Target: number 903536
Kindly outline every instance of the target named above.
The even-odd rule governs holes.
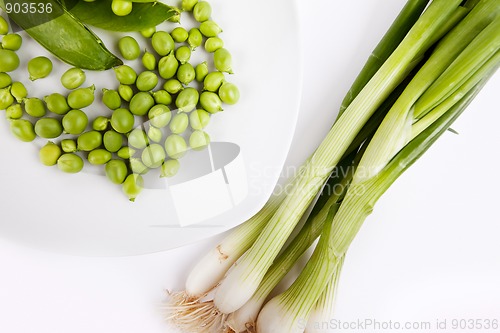
[[[32,2],[17,2],[13,3],[5,3],[5,11],[9,14],[41,14],[46,13],[50,14],[53,10],[52,3]]]

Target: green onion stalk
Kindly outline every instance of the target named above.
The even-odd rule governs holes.
[[[211,300],[206,300],[206,298],[189,300],[183,299],[175,305],[167,308],[170,315],[169,319],[186,332],[205,332],[209,330],[216,332],[224,328],[229,332],[254,331],[258,314],[269,295],[279,283],[289,272],[303,254],[319,236],[327,220],[327,215],[330,210],[336,211],[354,173],[355,168],[363,151],[360,147],[365,147],[364,142],[372,135],[381,122],[383,118],[408,83],[407,78],[391,95],[360,132],[348,151],[348,154],[333,171],[329,179],[300,232],[279,256],[273,264],[256,292],[248,302],[241,308],[227,316],[218,311]],[[197,320],[193,321],[192,312],[196,313]]]
[[[314,207],[312,212],[295,238],[277,258],[266,274],[261,284],[250,300],[242,307],[228,316],[225,325],[230,332],[237,332],[254,331],[256,320],[261,309],[269,295],[280,282],[286,276],[308,248],[310,248],[321,233],[326,221],[330,220],[328,216],[336,213],[340,205],[339,202],[347,189],[350,181],[354,173],[355,166],[352,162],[357,152],[353,152],[342,161],[336,169],[335,176],[330,178],[325,189],[328,188],[328,192],[332,191],[331,195],[325,194],[319,198],[320,202]]]
[[[328,218],[329,211],[335,213],[338,209],[353,176],[356,167],[366,147],[366,143],[373,135],[387,113],[409,82],[409,78],[406,78],[382,105],[360,132],[348,150],[348,154],[335,168],[323,189],[311,212],[299,233],[279,256],[268,271],[259,287],[250,300],[242,307],[229,315],[226,321],[226,327],[232,332],[254,331],[258,314],[271,293],[274,289],[290,271],[304,253],[320,235]]]
[[[284,197],[273,196],[260,212],[242,225],[236,228],[199,261],[188,277],[185,291],[171,294],[170,305],[166,307],[168,318],[179,326],[184,327],[187,331],[194,332],[198,329],[202,331],[212,323],[220,323],[214,318],[213,313],[221,313],[212,307],[208,307],[206,302],[202,301],[211,290],[216,287],[226,272],[254,242],[265,224],[276,211]],[[417,20],[430,0],[409,0],[373,52],[343,101],[339,116],[343,112],[396,48]],[[346,154],[358,149],[361,144],[378,126],[393,102],[388,100],[384,102],[385,106],[380,108],[360,132],[358,136],[352,143]],[[253,313],[248,322],[237,322],[236,326],[254,325],[260,307],[254,307]],[[191,317],[194,311],[198,311],[198,318],[203,318],[194,325]],[[313,212],[320,211],[324,203],[320,198]],[[417,62],[414,59],[408,70],[414,67]],[[207,316],[200,316],[200,310]],[[249,303],[256,303],[254,298]],[[235,316],[241,319],[245,316]],[[258,301],[263,304],[263,299]],[[259,292],[260,296],[265,293]],[[241,312],[246,312],[243,308]]]
[[[334,318],[335,302],[340,278],[345,256],[340,259],[340,260],[326,288],[323,292],[312,310],[306,325],[305,333],[329,333],[329,329],[324,327],[322,323],[328,323]]]
[[[358,231],[380,197],[401,174],[423,154],[463,111],[500,64],[498,56],[500,48],[500,2],[493,0],[482,0],[472,10],[436,47],[429,59],[416,75],[384,119],[368,146],[360,162],[346,195],[332,221],[325,226],[318,245],[306,266],[297,279],[287,291],[277,296],[266,304],[259,315],[257,323],[257,331],[261,333],[300,332],[304,330],[300,323],[307,320],[314,306],[327,286]],[[425,118],[418,119],[419,115],[433,113],[437,108],[441,116],[432,121],[426,121],[417,136],[413,126]]]
[[[307,208],[319,192],[325,181],[344,154],[363,126],[383,102],[408,74],[415,59],[423,54],[431,46],[429,42],[442,28],[459,6],[462,1],[454,0],[435,0],[429,6],[408,33],[403,40],[338,119],[324,140],[304,166],[304,171],[298,178],[292,191],[284,200],[274,215],[266,225],[253,245],[230,270],[215,292],[214,303],[218,310],[226,314],[232,313],[242,307],[254,294],[269,268]]]
[[[255,241],[263,227],[276,211],[284,198],[284,193],[280,195],[273,195],[263,208],[254,216],[240,226],[236,228],[225,238],[207,253],[193,268],[187,279],[185,292],[179,294],[181,299],[191,301],[205,297],[217,285],[227,271]],[[366,64],[342,103],[341,114],[390,55],[408,32],[425,8],[429,0],[409,0],[384,37],[372,53]],[[357,142],[353,142],[351,150],[359,146],[365,137],[361,136]]]

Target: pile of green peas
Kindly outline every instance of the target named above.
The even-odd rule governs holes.
[[[20,141],[31,142],[38,137],[50,140],[40,149],[39,158],[43,165],[56,166],[65,173],[79,173],[84,167],[84,158],[92,165],[103,165],[107,177],[112,183],[120,185],[129,200],[134,201],[143,188],[143,175],[153,169],[159,169],[161,177],[173,177],[180,168],[179,160],[189,150],[204,150],[210,142],[210,137],[205,131],[212,115],[223,110],[223,104],[236,104],[240,98],[237,86],[227,81],[226,76],[232,73],[232,58],[219,35],[223,30],[211,19],[211,5],[204,1],[183,0],[182,6],[185,11],[191,13],[199,25],[188,30],[179,25],[169,32],[152,28],[140,32],[150,46],[143,52],[136,39],[131,36],[124,36],[118,42],[118,49],[125,60],[134,61],[140,59],[143,69],[140,73],[127,64],[114,68],[117,85],[114,89],[102,89],[101,102],[109,109],[108,116],[98,116],[91,120],[85,110],[94,103],[96,93],[94,85],[84,87],[86,76],[84,71],[78,68],[70,68],[60,78],[62,86],[67,90],[67,94],[53,93],[42,98],[28,97],[28,92],[22,83],[12,81],[8,73],[19,68],[19,59],[15,52],[21,47],[22,39],[20,35],[8,34],[8,24],[0,20],[0,33],[4,35],[0,52],[0,109],[4,109],[11,124],[11,131]],[[47,57],[34,57],[27,65],[30,80],[44,79],[52,72],[52,63]],[[191,55],[199,48],[203,48],[212,59],[195,65],[190,63]]]

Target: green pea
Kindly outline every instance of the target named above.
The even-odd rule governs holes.
[[[39,118],[45,116],[46,114],[46,110],[44,104],[42,100],[38,98],[27,98],[25,99],[24,100],[24,104],[25,110],[27,114],[33,117]]]
[[[13,34],[8,34],[3,37],[1,46],[2,44],[3,49],[15,51],[19,50],[22,44],[22,38],[19,34],[11,33]]]
[[[168,136],[166,140],[165,141],[165,149],[168,156],[173,159],[178,159],[185,155],[185,154],[187,150],[187,146],[186,142],[182,136],[175,134],[171,134],[173,135]]]
[[[94,150],[93,150],[89,153],[87,158],[90,163],[90,164],[97,165],[103,165],[110,161],[112,157],[112,154],[108,151],[104,149],[96,149]]]
[[[212,11],[211,5],[208,2],[204,1],[200,1],[194,6],[193,11],[193,15],[196,21],[200,22],[204,22],[208,20],[211,17]]]
[[[22,117],[23,113],[23,112],[22,108],[20,104],[16,104],[9,106],[6,110],[6,118],[9,119],[19,119]]]
[[[217,92],[220,87],[225,80],[225,76],[222,72],[216,71],[217,72],[212,72],[207,75],[204,80],[204,90],[212,92]]]
[[[218,37],[211,37],[207,39],[205,43],[205,49],[207,52],[212,53],[218,50],[219,49],[224,47],[224,44],[223,40]]]
[[[199,97],[200,97],[199,93],[196,89],[191,87],[187,87],[179,93],[176,99],[175,103],[180,112],[189,112],[196,108],[197,103],[198,105]]]
[[[177,78],[182,84],[187,85],[193,81],[195,79],[196,75],[195,71],[193,67],[190,63],[187,63],[180,65],[177,72]]]
[[[127,65],[122,65],[114,68],[116,78],[121,84],[126,85],[131,85],[135,83],[137,78],[137,75],[133,68]]]
[[[201,130],[203,129],[209,124],[210,120],[210,114],[204,110],[202,109],[198,109],[189,114],[189,118],[190,116],[189,122],[193,130]]]
[[[0,73],[0,89],[6,88],[12,84],[12,80],[9,74],[1,72]]]
[[[223,48],[221,48],[214,52],[214,64],[217,70],[221,72],[226,72],[232,74],[232,57],[230,53],[227,49]]]
[[[21,103],[23,99],[27,97],[28,93],[27,90],[24,85],[20,82],[13,82],[11,86],[11,87],[10,91],[13,97],[15,97],[16,101],[19,103]]]
[[[0,72],[10,72],[16,70],[19,66],[20,62],[19,58],[16,53],[10,50],[0,49]]]
[[[116,132],[124,134],[130,132],[133,128],[135,120],[134,115],[128,110],[123,108],[119,108],[113,111],[111,118],[111,126]]]
[[[106,163],[105,170],[107,178],[113,183],[116,184],[122,184],[127,176],[128,174],[128,169],[124,161],[122,160],[117,159],[113,159]]]
[[[128,198],[131,202],[135,202],[135,201],[137,197],[142,191],[144,187],[144,183],[143,179],[141,175],[133,174],[129,175],[129,177],[128,175],[123,184],[122,189],[124,193]]]
[[[208,75],[209,71],[208,67],[207,62],[205,62],[198,64],[195,68],[195,75],[196,73],[195,79],[199,82],[203,82],[206,76]]]
[[[156,27],[149,27],[151,28],[147,28],[140,31],[141,35],[146,38],[151,38],[156,31]]]
[[[88,124],[88,118],[85,112],[76,109],[70,111],[63,117],[62,122],[63,127],[65,132],[72,135],[78,135],[84,132]]]
[[[12,120],[10,125],[10,129],[14,136],[18,138],[20,140],[25,142],[29,142],[33,141],[36,137],[36,136],[33,125],[30,121],[23,119],[15,119],[13,120]]]
[[[182,5],[181,7],[183,11],[192,11],[194,7],[198,2],[198,0],[182,0]]]
[[[27,66],[29,74],[29,79],[32,81],[43,78],[47,77],[52,71],[53,67],[51,60],[44,56],[40,56],[34,58],[29,61]]]
[[[131,86],[122,84],[120,86],[119,84],[118,92],[121,97],[124,101],[129,102],[133,96],[134,94],[134,92]]]
[[[207,91],[204,91],[200,96],[200,104],[202,108],[211,113],[215,113],[223,110],[222,106],[222,102],[219,96],[215,93]]]
[[[56,165],[59,158],[62,154],[62,152],[61,148],[57,145],[51,142],[48,142],[45,146],[40,149],[39,154],[39,158],[42,164],[46,166],[51,166]]]
[[[158,83],[158,77],[154,72],[150,71],[146,71],[141,73],[138,77],[136,82],[136,86],[139,90],[144,92],[153,90],[157,85]]]
[[[124,59],[129,60],[133,60],[137,59],[140,55],[141,51],[138,43],[133,37],[129,36],[126,36],[119,39],[118,46],[119,50]]]
[[[175,49],[175,43],[173,39],[170,34],[164,31],[158,31],[152,35],[152,45],[154,50],[161,56],[165,56],[171,52]]]
[[[179,62],[176,58],[174,53],[170,53],[170,54],[161,58],[158,64],[158,68],[159,74],[163,79],[169,79],[173,77],[174,77],[177,72],[179,66]]]
[[[58,119],[50,118],[42,118],[36,121],[34,129],[36,134],[40,137],[49,139],[58,137],[62,134],[63,130],[61,123]]]
[[[186,130],[189,125],[189,118],[187,114],[183,113],[178,113],[180,114],[175,115],[172,119],[169,126],[172,133],[177,134],[182,134]]]
[[[0,18],[0,35],[6,35],[8,33],[9,29],[8,23],[1,15]]]
[[[141,128],[136,128],[129,133],[128,138],[128,145],[134,148],[139,149],[144,149],[149,143],[149,141],[147,135],[144,130],[140,129]]]
[[[153,98],[150,93],[144,92],[139,92],[131,99],[130,104],[130,110],[134,115],[141,116],[145,115],[154,104],[155,106],[155,102]]]
[[[132,1],[126,0],[112,0],[111,4],[111,8],[114,14],[118,16],[126,16],[130,14],[133,8]]]
[[[171,36],[175,42],[180,43],[181,43],[185,42],[188,38],[188,32],[182,27],[177,27],[173,29],[171,33]]]
[[[58,168],[62,171],[67,173],[71,173],[71,174],[80,172],[83,168],[84,164],[83,159],[79,156],[73,153],[66,153],[62,155],[58,158],[57,164]]]
[[[220,98],[224,103],[232,105],[237,103],[239,101],[240,95],[239,88],[238,90],[237,86],[231,83],[226,82],[225,81],[220,88],[218,93]]]
[[[136,152],[136,150],[127,146],[126,147],[122,147],[117,153],[118,156],[123,159],[127,160],[131,158]]]
[[[159,104],[168,105],[172,103],[172,97],[167,91],[162,89],[163,90],[159,90],[153,93],[153,97],[155,101],[156,104]]]
[[[142,62],[145,68],[148,70],[152,71],[156,69],[156,67],[157,61],[155,56],[151,53],[147,51],[146,50],[142,58]]]
[[[95,118],[92,125],[93,130],[98,131],[103,131],[107,130],[108,126],[110,121],[109,118],[103,116],[99,116]]]
[[[166,161],[162,164],[161,171],[161,177],[171,177],[175,176],[180,168],[180,164],[178,160],[176,159],[170,159]]]
[[[162,140],[163,134],[161,130],[153,126],[150,126],[147,133],[149,140],[155,142],[159,142]]]
[[[131,170],[134,174],[138,174],[141,175],[146,174],[149,172],[149,168],[146,166],[144,164],[141,159],[137,158],[131,158],[129,161]]]
[[[122,104],[121,98],[118,92],[119,91],[106,89],[105,88],[102,90],[103,94],[102,101],[109,109],[114,110],[115,110],[121,107],[121,102]]]
[[[180,63],[183,64],[187,63],[190,59],[191,55],[191,49],[187,46],[179,46],[181,47],[177,48],[175,52],[175,56]]]
[[[200,46],[202,44],[203,38],[203,37],[199,29],[195,28],[191,28],[189,32],[188,40],[187,40],[190,47],[193,50]]]
[[[167,126],[171,119],[171,112],[169,108],[165,105],[161,104],[158,104],[154,106],[149,110],[148,115],[149,121],[151,125],[157,128],[162,128],[166,126]]]
[[[61,141],[61,148],[63,152],[69,153],[76,152],[77,150],[77,145],[74,139],[65,139]]]
[[[200,130],[196,130],[190,135],[189,142],[190,147],[194,150],[202,150],[206,148],[209,144],[210,142],[210,138],[207,133]]]
[[[104,132],[103,141],[104,147],[110,152],[117,152],[122,148],[123,142],[123,138],[122,134],[116,132],[116,131],[112,130],[108,130],[105,134]]]
[[[82,134],[77,138],[77,142],[78,150],[85,151],[91,151],[101,146],[102,142],[102,135],[100,132],[96,131],[90,131]]]
[[[68,104],[66,97],[58,93],[54,93],[44,97],[44,100],[46,104],[48,109],[52,112],[56,114],[63,115],[68,113],[71,109],[69,105]]]
[[[222,32],[222,30],[214,21],[208,20],[200,24],[200,32],[206,37],[214,37],[218,36],[218,34]]]
[[[170,79],[165,82],[163,87],[168,93],[172,94],[176,94],[183,90],[184,88],[182,84],[179,80],[175,79]]]
[[[11,93],[9,87],[1,89],[0,90],[0,110],[3,110],[7,108],[13,104],[14,102],[14,98]]]
[[[144,150],[141,157],[142,157],[142,162],[143,162],[145,166],[152,169],[159,168],[163,163],[166,157],[166,154],[164,149],[161,145],[157,144],[151,144],[151,145],[144,149]]]
[[[67,101],[69,106],[74,109],[81,109],[90,106],[94,101],[95,95],[94,97],[95,86],[93,85],[86,88],[79,88],[72,91],[68,96]]]
[[[61,83],[66,89],[71,90],[75,89],[79,87],[84,83],[86,79],[86,75],[84,71],[79,68],[74,67],[69,69],[62,75],[60,79]]]

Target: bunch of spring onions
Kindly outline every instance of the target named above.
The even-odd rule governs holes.
[[[381,196],[399,176],[413,164],[454,122],[500,65],[500,0],[409,0],[362,70],[342,104],[340,114],[327,136],[291,181],[292,192],[280,197],[273,197],[260,212],[232,232],[197,264],[187,279],[186,291],[172,295],[167,318],[187,332],[239,332],[250,331],[280,333],[314,332],[314,322],[324,322],[332,318],[332,307],[339,276],[346,253],[355,236]],[[305,267],[290,287],[283,293],[269,300],[270,293],[319,236],[319,241]],[[295,239],[288,239],[316,197],[314,207]],[[333,187],[340,189],[331,194],[327,190]]]

